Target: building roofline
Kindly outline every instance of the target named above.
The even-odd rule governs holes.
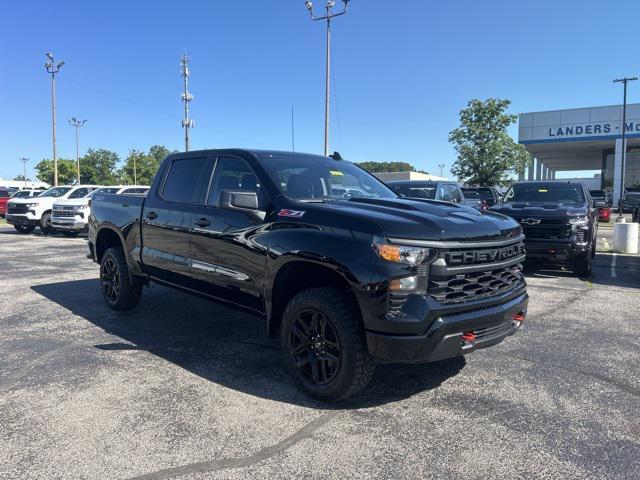
[[[521,112],[518,114],[519,116],[527,114],[551,113],[558,112],[570,111],[575,110],[583,110],[588,109],[601,108],[622,107],[622,104],[615,104],[613,105],[604,105],[585,107],[578,107],[562,109],[547,110],[543,111],[525,112]],[[627,108],[631,106],[640,106],[640,103],[627,103]]]

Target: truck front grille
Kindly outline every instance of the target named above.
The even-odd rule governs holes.
[[[71,210],[67,211],[68,210],[53,210],[52,212],[52,216],[55,217],[72,217],[76,216],[76,212]]]
[[[452,303],[476,300],[505,293],[516,288],[524,283],[521,264],[517,264],[497,269],[470,273],[441,278],[435,277],[430,278],[428,294],[440,303]]]
[[[443,304],[450,304],[470,302],[500,295],[516,290],[525,286],[525,281],[522,273],[522,263],[525,257],[524,243],[522,237],[501,242],[489,244],[483,247],[481,243],[474,244],[474,248],[466,248],[462,246],[444,249],[439,252],[438,257],[430,266],[427,287],[427,294],[437,302]]]
[[[552,239],[566,239],[570,238],[572,230],[566,219],[542,219],[540,223],[536,225],[532,225],[522,224],[523,232],[527,239],[543,239],[547,240]]]
[[[7,213],[10,214],[26,214],[28,211],[28,207],[25,205],[18,204],[16,205],[10,205],[8,208]]]

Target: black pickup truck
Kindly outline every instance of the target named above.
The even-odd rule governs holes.
[[[544,262],[571,266],[575,273],[583,277],[590,273],[596,250],[598,212],[593,200],[585,186],[578,182],[550,181],[552,182],[516,182],[504,195],[502,205],[492,207],[491,210],[508,215],[521,223],[526,238],[525,242],[527,262]]]
[[[326,400],[341,400],[361,390],[370,380],[377,362],[424,363],[462,355],[497,343],[515,332],[524,321],[528,300],[521,264],[524,258],[522,227],[515,221],[498,213],[483,214],[470,208],[438,201],[401,199],[376,178],[337,155],[330,157],[288,152],[225,149],[172,154],[162,164],[146,197],[97,195],[92,199],[89,232],[90,255],[100,265],[101,291],[108,306],[117,311],[132,308],[139,302],[144,284],[155,282],[250,310],[265,319],[268,335],[280,334],[284,361],[305,392]]]

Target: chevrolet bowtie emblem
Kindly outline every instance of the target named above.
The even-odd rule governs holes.
[[[541,221],[540,219],[530,218],[525,218],[527,219],[523,219],[519,222],[522,224],[529,225],[536,225],[541,223]]]

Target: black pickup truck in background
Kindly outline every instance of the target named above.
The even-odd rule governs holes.
[[[585,186],[578,182],[516,182],[504,195],[502,205],[492,207],[491,211],[499,212],[514,218],[522,225],[525,236],[525,246],[528,263],[545,262],[570,266],[577,275],[584,276],[590,273],[596,250],[598,212],[593,200]]]
[[[146,198],[97,194],[92,200],[89,233],[91,255],[100,265],[101,291],[108,306],[117,311],[132,308],[139,302],[144,284],[155,282],[247,309],[265,319],[268,335],[280,334],[284,360],[299,385],[310,394],[326,400],[343,399],[361,390],[370,381],[376,362],[425,363],[457,356],[496,344],[516,331],[525,319],[528,298],[521,269],[524,258],[522,227],[515,221],[498,213],[482,214],[468,208],[436,201],[401,199],[376,178],[343,159],[297,153],[230,149],[171,154],[161,165]]]

